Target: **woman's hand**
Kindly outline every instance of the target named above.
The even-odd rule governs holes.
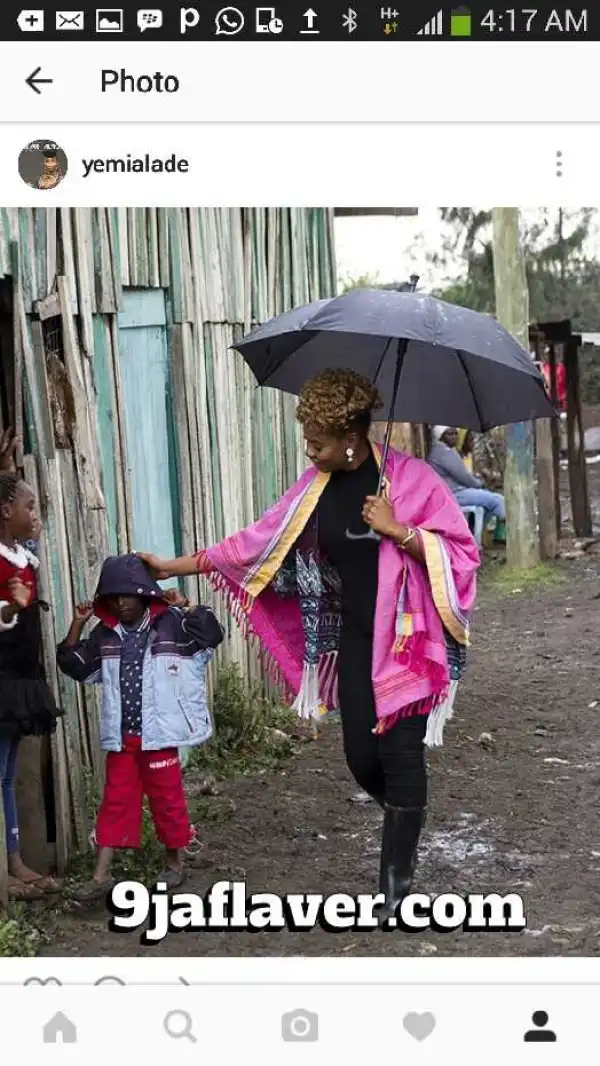
[[[32,595],[32,589],[23,583],[19,576],[14,576],[8,582],[8,590],[10,595],[11,601],[19,611],[24,609],[29,605]]]
[[[363,506],[362,515],[364,521],[368,525],[376,532],[383,536],[394,537],[398,534],[399,525],[394,517],[392,508],[388,500],[381,496],[368,496]]]
[[[94,613],[94,604],[90,600],[79,604],[75,606],[74,620],[77,624],[83,626],[90,620]]]
[[[137,557],[141,559],[150,571],[155,581],[162,581],[167,580],[173,575],[167,567],[167,561],[151,553],[137,552]]]

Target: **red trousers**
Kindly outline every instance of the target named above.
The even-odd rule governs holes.
[[[106,759],[105,788],[95,828],[95,843],[100,847],[138,849],[141,845],[143,798],[147,796],[157,836],[160,842],[169,850],[188,847],[195,832],[190,824],[178,751],[174,748],[157,751],[142,751],[140,737],[126,734],[121,752],[108,752]]]

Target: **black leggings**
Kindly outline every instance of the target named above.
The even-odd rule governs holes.
[[[380,803],[398,807],[425,807],[427,800],[427,782],[424,745],[427,717],[420,715],[400,720],[387,732],[379,736],[372,734],[376,719],[371,677],[372,641],[361,634],[344,631],[341,640],[338,666],[339,682],[339,697],[345,754],[348,766],[360,787]]]

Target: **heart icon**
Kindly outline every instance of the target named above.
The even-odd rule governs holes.
[[[55,977],[41,978],[33,977],[25,980],[24,985],[36,985],[41,986],[54,985],[61,986],[62,982]]]
[[[434,1030],[436,1023],[434,1015],[430,1013],[420,1013],[412,1012],[404,1016],[403,1025],[406,1031],[414,1038],[420,1042],[428,1038]]]

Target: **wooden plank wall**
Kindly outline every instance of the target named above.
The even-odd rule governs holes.
[[[57,865],[64,872],[74,851],[85,847],[89,831],[86,818],[86,791],[101,784],[102,762],[98,739],[98,697],[56,674],[54,648],[67,630],[74,601],[92,595],[103,557],[110,552],[143,548],[130,542],[131,489],[127,475],[127,446],[119,372],[119,337],[116,318],[124,286],[166,289],[173,364],[173,398],[177,427],[181,532],[184,551],[212,543],[256,518],[303,469],[304,457],[294,418],[294,401],[275,392],[257,390],[243,361],[229,346],[256,322],[261,322],[291,306],[334,294],[336,285],[332,211],[325,209],[102,208],[86,209],[0,209],[0,276],[14,276],[16,360],[22,385],[28,449],[24,461],[26,473],[38,492],[44,525],[41,547],[44,593],[52,608],[44,621],[45,669],[65,712],[52,745],[58,828]],[[56,436],[53,403],[56,398],[44,344],[41,318],[61,325],[64,366],[72,394],[75,415],[68,447]],[[237,660],[249,676],[258,673],[257,660],[233,629],[217,660]],[[211,603],[207,588],[199,593]]]

